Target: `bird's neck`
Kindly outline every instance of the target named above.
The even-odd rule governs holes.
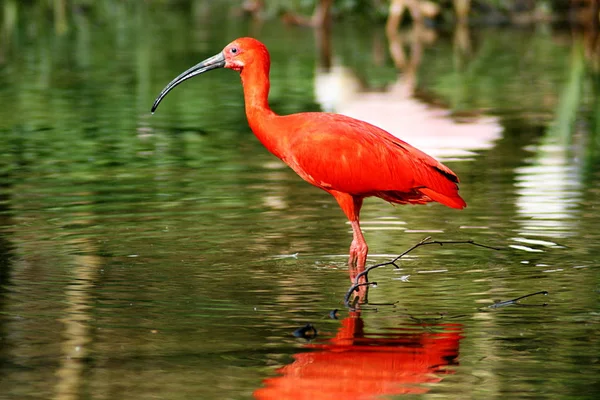
[[[241,77],[243,86],[246,114],[250,128],[267,149],[281,159],[279,139],[275,134],[274,124],[278,116],[270,109],[268,102],[268,97],[270,85],[269,78],[269,65],[268,64],[255,64],[250,68],[245,68],[241,73]]]
[[[245,107],[248,118],[253,117],[263,117],[273,113],[268,104],[268,96],[270,87],[269,76],[269,69],[268,65],[255,64],[250,68],[243,69],[241,73],[241,77],[244,91]]]

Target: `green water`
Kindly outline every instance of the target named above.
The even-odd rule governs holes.
[[[330,58],[321,53],[319,37],[310,29],[246,20],[224,5],[167,6],[157,2],[139,2],[70,11],[64,21],[40,6],[7,1],[4,6],[0,48],[0,399],[111,399],[384,398],[594,398],[600,390],[600,321],[598,263],[600,227],[600,115],[598,54],[585,35],[551,26],[470,29],[467,43],[451,29],[425,33],[417,45],[408,32],[401,33],[406,58],[421,54],[396,70],[382,26],[339,21],[329,37]],[[156,95],[176,75],[219,50],[232,39],[247,34],[265,41],[272,54],[271,105],[280,113],[331,108],[388,126],[399,136],[439,157],[459,175],[467,209],[458,212],[438,205],[394,207],[378,199],[367,199],[362,214],[371,263],[386,261],[429,235],[438,240],[473,240],[504,249],[497,251],[467,245],[427,246],[410,253],[397,271],[387,267],[373,271],[368,307],[352,315],[342,305],[349,283],[345,260],[352,233],[342,213],[329,195],[305,183],[264,149],[246,125],[239,77],[231,70],[214,71],[183,84],[170,93],[153,116],[148,112]],[[318,339],[308,342],[291,334],[309,322],[318,329]],[[525,299],[518,305],[489,309],[491,304],[539,291],[550,293]],[[328,317],[337,308],[339,320]]]

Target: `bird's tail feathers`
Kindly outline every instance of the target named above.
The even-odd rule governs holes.
[[[466,203],[460,196],[457,192],[454,196],[450,196],[439,193],[429,188],[419,188],[418,191],[425,195],[434,201],[438,202],[452,208],[458,209],[462,209],[466,207]]]

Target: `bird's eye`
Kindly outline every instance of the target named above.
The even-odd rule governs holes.
[[[230,48],[232,49],[230,50],[232,54],[234,54],[238,53],[238,49],[236,47],[232,47],[234,48]]]

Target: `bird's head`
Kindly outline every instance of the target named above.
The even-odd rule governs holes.
[[[256,60],[260,60],[264,63],[269,61],[269,55],[265,45],[256,39],[248,37],[244,37],[235,40],[226,46],[222,51],[225,61],[225,68],[233,69],[240,72],[247,66],[251,64]]]
[[[268,52],[265,45],[259,41],[249,37],[245,37],[234,40],[230,43],[219,53],[197,64],[184,72],[171,81],[161,92],[154,102],[151,111],[154,112],[164,97],[175,87],[184,81],[208,71],[219,68],[226,68],[242,72],[246,68],[258,60],[265,66],[268,72],[270,62]]]

